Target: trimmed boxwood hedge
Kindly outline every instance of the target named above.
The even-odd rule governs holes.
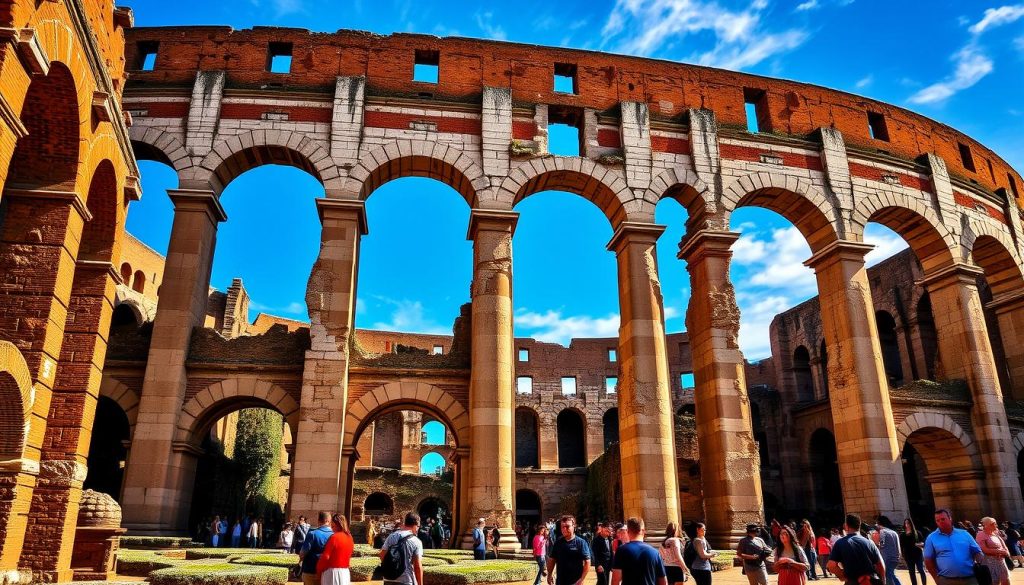
[[[253,555],[242,555],[228,559],[230,563],[260,566],[268,566],[290,568],[296,566],[299,562],[299,556],[296,554],[257,554]]]
[[[424,567],[424,580],[432,585],[464,585],[480,583],[503,583],[525,581],[535,577],[537,570],[536,563],[523,561],[501,560],[491,560],[487,561],[468,561],[449,565]]]
[[[240,548],[202,548],[188,549],[186,552],[186,558],[190,560],[205,559],[228,559],[241,556],[260,555],[285,554],[281,549],[262,549]]]
[[[194,541],[188,537],[172,537],[129,535],[124,535],[120,537],[120,546],[124,548],[135,549],[169,549],[180,548],[203,547],[203,543]]]
[[[184,563],[178,566],[154,571],[149,576],[150,585],[285,585],[288,580],[288,572],[286,568],[246,565],[223,562],[214,564],[200,563]]]
[[[365,556],[363,557],[353,557],[350,562],[350,576],[352,581],[370,581],[373,571],[380,565],[379,556]],[[449,563],[442,559],[425,557],[420,560],[425,571],[427,567],[436,567],[447,566]]]
[[[162,555],[155,551],[143,550],[122,550],[117,551],[116,573],[120,575],[140,577],[147,577],[151,571],[177,566],[184,561]]]

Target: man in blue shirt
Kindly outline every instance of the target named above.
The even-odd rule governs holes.
[[[901,558],[901,552],[899,540],[899,536],[892,528],[891,521],[885,516],[879,516],[876,522],[876,526],[879,533],[879,540],[878,545],[886,570],[886,581],[887,585],[902,585],[895,572]]]
[[[935,513],[936,530],[929,534],[926,540],[923,554],[925,567],[938,585],[976,585],[977,581],[973,573],[974,564],[984,562],[984,556],[976,541],[966,530],[954,528],[950,511],[946,509],[938,509]]]
[[[472,530],[473,546],[474,560],[485,560],[486,556],[486,547],[487,541],[485,529],[485,525],[486,523],[484,518],[479,518],[476,525]]]
[[[667,585],[667,574],[662,560],[659,553],[652,547],[643,542],[645,530],[643,520],[632,516],[627,522],[628,542],[618,547],[614,556],[611,585]]]
[[[886,574],[886,568],[879,551],[874,543],[860,535],[861,519],[857,514],[847,514],[844,525],[847,535],[835,542],[831,551],[827,565],[827,570],[838,577],[842,581],[848,585],[866,585],[875,580],[881,585],[886,585],[884,578]]]
[[[321,511],[318,518],[320,525],[317,529],[310,531],[303,543],[300,553],[303,585],[319,585],[319,581],[316,567],[327,541],[333,533],[331,526],[331,513],[327,511]]]
[[[582,585],[590,568],[592,556],[589,546],[585,540],[575,535],[576,519],[571,515],[564,515],[560,522],[562,537],[553,543],[551,553],[547,559],[548,585],[555,583],[559,585]]]

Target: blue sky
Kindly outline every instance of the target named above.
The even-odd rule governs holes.
[[[1024,163],[1024,4],[997,2],[826,0],[769,1],[645,0],[539,2],[526,0],[501,6],[459,1],[306,2],[301,0],[224,0],[217,2],[140,0],[131,3],[138,26],[214,24],[235,26],[276,25],[331,31],[341,28],[478,37],[624,53],[691,62],[804,81],[861,94],[915,110],[964,131],[996,151],[1020,171]],[[472,244],[464,239],[470,210],[456,191],[427,179],[407,178],[384,185],[367,202],[370,232],[363,242],[356,324],[361,327],[448,333],[461,304],[468,301]],[[573,336],[615,336],[619,322],[614,256],[604,249],[612,230],[601,212],[577,195],[542,192],[517,205],[521,216],[514,242],[515,333],[565,343]],[[304,289],[318,246],[319,228],[313,200],[324,192],[314,178],[290,167],[263,167],[245,173],[226,188],[222,200],[230,219],[219,230],[212,284],[224,290],[233,277],[242,277],[254,300],[253,310],[305,319]],[[778,215],[756,208],[736,211],[731,226],[744,234],[735,247],[733,276],[741,309],[741,346],[750,360],[770,355],[766,328],[775,314],[815,294],[814,275],[801,264],[811,254],[797,231]],[[656,220],[668,227],[657,246],[670,333],[683,330],[689,275],[675,254],[687,215],[674,201],[663,201],[656,210]],[[127,228],[160,252],[166,251],[172,211],[164,191],[175,186],[174,173],[157,163],[142,162],[144,198],[130,207]],[[905,247],[897,235],[872,224],[866,237],[879,248],[868,258],[872,264]]]

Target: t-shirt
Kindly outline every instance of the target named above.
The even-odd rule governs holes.
[[[328,539],[332,536],[333,532],[331,528],[326,526],[322,526],[309,532],[303,543],[301,550],[304,554],[301,565],[303,573],[315,574],[317,572],[316,567]]]
[[[893,568],[900,563],[900,546],[898,534],[894,531],[884,527],[879,530],[879,548],[884,562],[887,568],[891,567]]]
[[[404,572],[398,578],[391,580],[412,585],[417,585],[412,565],[414,558],[422,558],[423,554],[423,544],[414,534],[412,537],[404,540],[401,545],[405,548],[404,555],[406,567]],[[408,530],[397,530],[389,535],[382,545],[382,549],[387,549],[399,542],[404,537],[413,533]]]
[[[542,535],[538,534],[534,536],[532,544],[533,555],[537,557],[542,557],[546,556],[546,549],[547,539]]]
[[[613,562],[613,569],[621,571],[623,585],[656,585],[658,579],[666,576],[665,568],[658,552],[651,546],[639,541],[632,541],[618,547]]]
[[[743,559],[744,569],[755,570],[765,567],[763,555],[761,556],[763,551],[768,548],[767,545],[762,538],[746,536],[738,542],[737,548],[737,552],[746,555],[759,555],[758,560],[751,560]]]
[[[555,575],[557,585],[571,585],[579,581],[583,573],[584,562],[592,559],[591,549],[586,541],[578,536],[574,536],[571,540],[567,540],[563,537],[556,540],[551,547],[551,557],[556,561],[556,570]]]
[[[874,574],[876,572],[874,567],[881,559],[880,551],[874,543],[858,534],[851,534],[839,539],[833,546],[830,556],[830,560],[841,564],[846,577],[846,583],[857,583],[861,576]]]
[[[982,551],[974,539],[966,530],[954,528],[950,534],[944,534],[939,530],[935,530],[925,539],[924,558],[935,561],[940,576],[955,578],[973,577],[973,557]]]

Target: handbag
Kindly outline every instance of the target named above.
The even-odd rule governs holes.
[[[989,567],[983,564],[974,564],[973,571],[974,575],[979,585],[993,585],[992,576]]]

